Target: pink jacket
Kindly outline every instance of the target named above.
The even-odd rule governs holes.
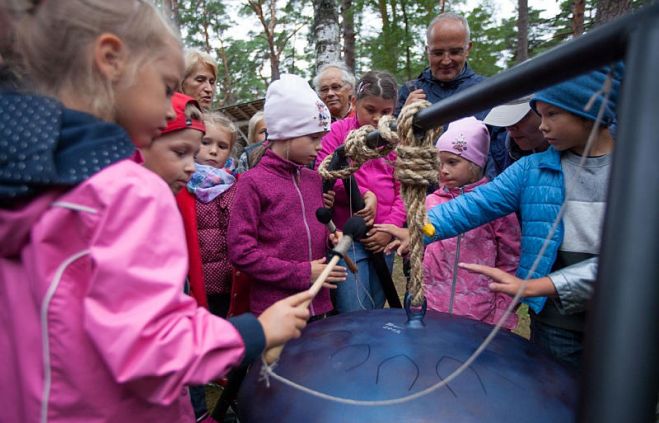
[[[375,223],[389,223],[402,227],[406,221],[406,210],[400,192],[400,184],[394,177],[394,165],[397,155],[392,151],[386,157],[366,162],[354,175],[362,193],[369,191],[373,192],[377,198],[377,208]],[[350,131],[360,127],[357,117],[353,116],[333,123],[330,132],[322,139],[322,147],[316,159],[316,168],[329,155],[333,153],[335,149],[344,143]],[[345,223],[350,216],[348,197],[341,180],[337,180],[334,189],[336,193],[334,208],[333,220],[338,228],[342,228]]]
[[[459,262],[481,264],[498,268],[513,275],[517,269],[519,258],[520,228],[515,214],[510,214],[502,218],[498,219],[455,237],[430,243],[426,248],[424,259],[424,288],[429,308],[442,312],[448,312],[451,293],[458,237],[460,240]],[[453,309],[454,314],[468,317],[494,325],[511,302],[511,296],[490,291],[488,287],[491,280],[485,276],[458,269]],[[429,210],[437,205],[451,200],[460,194],[460,189],[453,189],[448,192],[441,188],[426,197],[426,209]],[[503,325],[510,330],[517,325],[517,315],[511,314]],[[480,185],[487,183],[487,177],[464,188],[464,192],[468,192]]]
[[[64,194],[45,194],[20,208],[0,209],[0,376],[0,422],[185,422],[194,420],[186,385],[204,383],[224,375],[242,360],[246,350],[237,326],[212,315],[183,293],[183,283],[188,269],[182,222],[171,193],[160,178],[136,163],[124,160],[106,168]]]

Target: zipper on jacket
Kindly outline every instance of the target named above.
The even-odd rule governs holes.
[[[306,210],[302,194],[300,189],[296,180],[296,175],[298,180],[300,179],[300,173],[299,169],[296,169],[296,173],[292,175],[292,181],[300,200],[302,209],[302,215],[307,235],[308,245],[308,255],[310,263],[313,257],[312,250],[312,244],[310,228],[306,216]],[[315,315],[313,300],[310,305],[311,316]],[[310,282],[313,283],[313,281]]]
[[[448,311],[451,316],[453,313],[454,299],[456,291],[457,277],[458,266],[460,254],[460,247],[461,239],[463,234],[458,234],[457,238],[455,258],[454,262],[450,298]],[[463,195],[464,191],[464,187],[460,187],[460,195]],[[455,199],[457,197],[451,196]]]

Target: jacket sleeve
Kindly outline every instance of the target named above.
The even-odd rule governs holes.
[[[495,267],[504,271],[510,274],[515,274],[519,265],[520,249],[520,229],[516,214],[512,213],[502,218],[497,219],[492,223],[494,230],[497,246],[497,251]]]
[[[406,213],[406,209],[401,193],[401,185],[399,181],[393,176],[393,167],[392,170],[392,176],[394,183],[393,190],[394,188],[394,200],[391,209],[390,213],[384,219],[383,223],[388,223],[393,224],[399,227],[404,227],[406,223],[407,219]]]
[[[433,238],[423,238],[427,242],[450,238],[507,215],[517,210],[519,206],[521,188],[524,184],[525,172],[523,167],[526,161],[518,161],[492,181],[478,187],[472,191],[460,196],[453,200],[437,205],[428,212],[428,220],[435,228],[435,234]]]
[[[101,195],[106,206],[94,224],[94,239],[90,241],[91,277],[83,305],[84,328],[116,381],[129,387],[137,395],[154,404],[170,404],[180,397],[182,389],[191,384],[201,384],[226,374],[244,358],[251,357],[263,350],[265,339],[262,329],[254,317],[238,321],[234,325],[197,306],[194,300],[183,293],[183,283],[187,270],[187,256],[182,222],[171,193],[161,180],[144,179],[121,184],[121,189],[110,192],[107,188]],[[244,342],[241,333],[249,339]]]
[[[570,314],[585,311],[588,300],[591,298],[597,274],[598,264],[598,257],[593,257],[589,259],[572,265],[551,273],[548,275],[552,281],[557,291],[557,296],[554,300],[560,312],[564,314]]]
[[[414,80],[405,83],[400,87],[397,105],[395,106],[394,116],[398,117],[411,91],[410,86],[414,87]]]
[[[241,212],[232,213],[229,220],[228,239],[232,240],[228,247],[230,260],[233,266],[261,282],[275,285],[282,288],[300,290],[307,289],[311,283],[311,264],[307,261],[298,262],[281,259],[265,252],[258,244],[258,225],[266,223],[261,221],[261,210],[259,189],[253,179],[243,178],[237,182],[237,189],[233,209]]]

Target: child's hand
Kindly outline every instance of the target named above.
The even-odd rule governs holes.
[[[305,327],[310,315],[308,308],[308,304],[312,298],[312,294],[307,290],[286,298],[277,302],[265,310],[258,318],[263,328],[266,341],[266,349],[282,345],[291,339],[298,338],[301,334],[301,330]]]
[[[378,253],[383,252],[392,239],[392,235],[382,231],[377,231],[376,229],[372,229],[367,232],[366,237],[362,238],[360,242],[362,243],[367,250],[374,253]]]
[[[489,284],[489,289],[494,292],[500,292],[508,295],[514,297],[522,285],[524,285],[524,280],[497,268],[476,264],[459,263],[458,266],[469,271],[482,274],[492,279],[493,282]],[[529,279],[521,295],[523,297],[551,296],[556,294],[555,288],[549,277],[545,277],[537,279]]]
[[[336,247],[336,246],[341,239],[343,235],[343,232],[338,230],[334,233],[332,233],[329,235],[329,239],[332,245],[332,247]]]
[[[377,208],[377,199],[374,193],[367,191],[363,197],[365,203],[365,207],[354,214],[363,217],[368,228],[373,225],[376,212]]]
[[[373,228],[377,231],[391,235],[394,239],[387,244],[384,251],[388,253],[395,249],[400,256],[406,256],[409,252],[409,245],[410,239],[409,230],[406,228],[401,228],[392,224],[376,224]]]
[[[323,284],[323,287],[331,289],[336,289],[336,283],[345,281],[347,273],[346,268],[342,266],[334,266],[332,270]],[[325,263],[327,258],[322,258],[310,262],[311,264],[311,284],[315,281],[325,268],[327,266]]]
[[[335,198],[335,192],[332,190],[327,191],[329,192],[323,193],[323,203],[325,208],[329,208],[330,209],[333,207]]]

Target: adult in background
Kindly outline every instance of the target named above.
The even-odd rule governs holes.
[[[355,76],[343,62],[333,62],[320,67],[317,74],[313,80],[313,85],[319,97],[330,110],[332,122],[356,115],[355,114],[353,102],[354,98]]]
[[[539,128],[541,123],[540,116],[531,109],[530,104],[531,96],[527,96],[496,107],[491,110],[484,119],[484,123],[492,126],[505,127],[507,132],[506,141],[505,143],[508,154],[506,167],[522,157],[530,154],[544,151],[548,148],[548,144]]]
[[[196,99],[203,111],[210,111],[215,93],[217,73],[217,64],[213,58],[206,53],[194,49],[186,51],[185,56],[185,68],[184,77],[181,83],[180,91],[185,94]]]
[[[463,16],[450,12],[446,12],[435,17],[428,26],[426,33],[427,42],[426,51],[429,64],[416,79],[406,82],[400,89],[397,107],[395,115],[398,115],[403,107],[416,101],[424,99],[434,104],[483,81],[485,77],[477,74],[469,67],[467,60],[472,48],[469,25],[467,21]],[[505,168],[507,155],[504,143],[505,136],[503,128],[490,128],[491,141],[490,146],[490,153],[486,169],[486,174],[491,180]],[[473,114],[477,119],[483,120],[488,110]]]

